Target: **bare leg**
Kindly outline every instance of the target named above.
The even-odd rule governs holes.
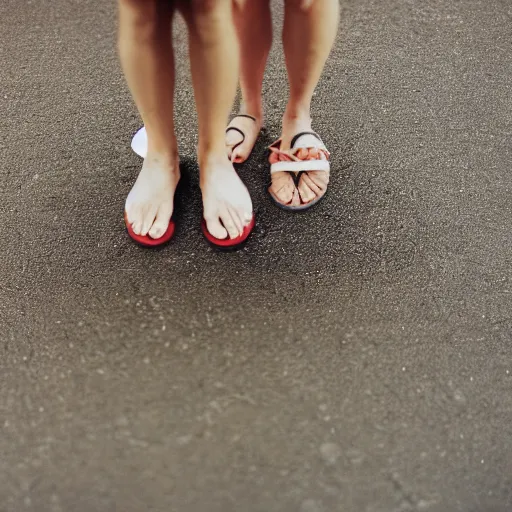
[[[152,238],[159,238],[166,232],[173,209],[173,197],[179,178],[178,154],[173,121],[173,103],[174,71],[171,35],[171,26],[174,2],[162,0],[119,0],[119,52],[122,65],[127,82],[147,131],[148,141],[148,151],[138,178],[127,198],[125,207],[128,219],[135,233],[141,235],[149,234]]]
[[[272,24],[269,0],[234,0],[234,20],[240,45],[241,58],[240,63],[240,84],[242,96],[241,114],[247,114],[255,118],[256,122],[244,117],[237,117],[228,126],[239,128],[245,135],[245,140],[233,151],[233,147],[240,143],[243,137],[235,130],[228,131],[226,135],[226,144],[228,151],[228,155],[234,162],[242,162],[247,159],[255,143],[263,121],[262,92],[262,86],[267,58],[272,44]]]
[[[337,30],[339,14],[339,0],[285,0],[285,17],[283,35],[283,41],[290,88],[290,98],[283,118],[282,149],[288,149],[292,139],[298,132],[311,131],[311,120],[310,111],[312,97],[335,39]],[[299,205],[301,197],[303,202],[310,202],[327,186],[328,174],[324,172],[310,172],[302,175],[297,191],[290,175],[286,173],[277,173],[273,174],[272,191],[285,204]]]
[[[244,226],[248,225],[252,218],[252,204],[248,191],[236,173],[226,153],[224,132],[228,116],[235,98],[238,73],[238,44],[232,18],[232,0],[184,0],[179,4],[189,27],[191,66],[199,125],[199,140],[198,155],[200,170],[200,182],[203,199],[204,216],[209,232],[216,238],[223,239],[227,237],[235,238],[242,234]]]

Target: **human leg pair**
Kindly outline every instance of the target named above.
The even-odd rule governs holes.
[[[224,127],[236,93],[238,50],[237,38],[232,22],[232,0],[119,0],[119,49],[121,61],[127,82],[145,126],[148,140],[146,157],[136,182],[126,200],[125,214],[128,228],[135,236],[148,240],[159,240],[167,234],[172,227],[173,197],[179,178],[179,159],[173,119],[174,64],[171,31],[173,15],[178,11],[183,14],[188,28],[191,66],[199,125],[198,155],[205,221],[208,231],[215,239],[238,238],[251,222],[253,217],[251,200],[247,190],[237,175],[225,151]]]
[[[328,159],[328,153],[316,134],[312,133],[311,118],[311,101],[336,35],[339,15],[339,0],[285,0],[285,14],[283,32],[283,42],[290,92],[288,103],[282,121],[282,132],[278,147],[279,153],[270,158],[273,163],[303,158],[315,162]],[[229,125],[226,136],[227,153],[234,162],[242,162],[248,157],[254,145],[263,120],[262,87],[265,66],[272,42],[272,32],[270,6],[269,0],[235,0],[234,18],[241,49],[240,82],[242,97],[241,114],[252,116],[256,121],[242,115],[235,117]],[[325,162],[317,164],[323,170],[302,172],[297,182],[294,178],[297,173],[285,171],[273,172],[270,193],[280,205],[296,207],[313,203],[325,194],[329,176]]]

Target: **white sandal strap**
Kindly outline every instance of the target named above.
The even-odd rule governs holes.
[[[278,172],[294,172],[311,171],[315,171],[330,172],[330,162],[327,160],[305,160],[303,161],[282,161],[271,164],[270,169],[271,174]]]

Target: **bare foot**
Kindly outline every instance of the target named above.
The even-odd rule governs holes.
[[[174,205],[174,195],[180,176],[178,156],[169,157],[154,153],[148,153],[138,177],[126,200],[125,207],[127,218],[135,234],[142,236],[149,235],[152,239],[157,239],[163,236],[168,228]]]
[[[203,214],[207,228],[211,235],[218,239],[236,238],[242,234],[245,227],[250,224],[253,216],[252,202],[247,189],[234,169],[232,163],[226,157],[217,160],[213,159],[200,163],[200,183],[203,200]]]
[[[228,157],[233,163],[242,163],[246,161],[250,155],[255,145],[262,126],[262,117],[261,112],[254,116],[244,113],[234,117],[229,124],[226,131],[226,145]]]
[[[297,187],[295,184],[293,177],[289,172],[277,172],[272,175],[272,182],[270,190],[277,200],[284,205],[295,207],[302,206],[311,202],[325,193],[329,179],[329,173],[324,171],[310,171],[302,173]],[[283,119],[281,142],[280,149],[285,150],[290,149],[290,145],[294,136],[302,132],[312,132],[311,121],[310,117],[289,117],[285,115]],[[301,139],[301,145],[305,145],[313,148],[319,145],[318,138],[312,135],[304,135]]]

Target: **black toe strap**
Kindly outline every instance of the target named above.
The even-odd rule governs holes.
[[[311,131],[306,131],[298,133],[294,136],[289,147],[294,148],[295,143],[297,142],[299,138],[305,135],[311,135],[315,137],[323,144],[323,142],[319,135],[315,132]]]
[[[228,133],[230,131],[235,131],[239,133],[242,137],[242,140],[232,146],[232,151],[233,151],[237,148],[245,141],[246,137],[245,133],[240,129],[236,127],[229,127],[226,129],[226,133]]]
[[[235,131],[242,135],[244,141],[245,139],[245,133],[240,129],[236,127],[229,127],[226,129],[226,133],[228,133],[230,131]]]
[[[246,114],[238,114],[233,117],[233,119],[234,119],[238,117],[242,117],[250,119],[256,122],[256,118],[250,115]]]
[[[226,128],[226,133],[232,130],[233,130],[237,132],[241,135],[242,135],[245,141],[246,134],[239,128],[234,126],[228,126],[227,130]],[[231,121],[239,117],[247,118],[252,120],[252,121],[256,122],[256,118],[250,115],[246,114],[238,114],[233,117]]]
[[[239,128],[234,126],[228,126],[226,130],[226,134],[230,131],[235,131],[241,135],[242,136],[242,140],[233,146],[233,150],[237,148],[239,146],[244,142],[246,138],[246,134]],[[239,114],[235,116],[234,116],[232,120],[238,118],[236,117],[241,117],[248,118],[255,122],[256,122],[256,118],[250,115],[246,114]]]

